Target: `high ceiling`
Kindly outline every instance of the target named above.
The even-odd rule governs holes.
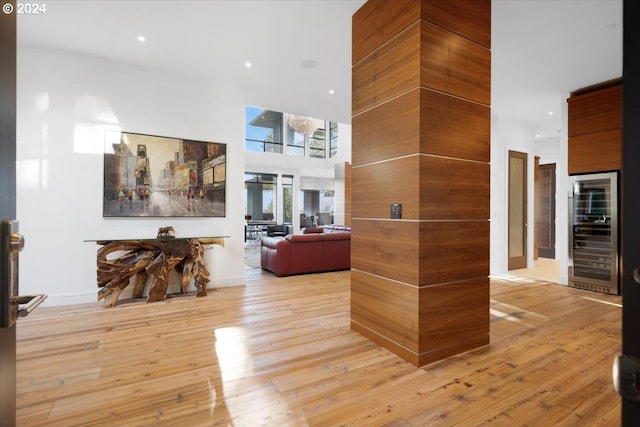
[[[351,115],[351,15],[363,4],[364,0],[209,0],[158,1],[88,0],[57,0],[46,3],[46,14],[18,16],[18,46],[45,47],[70,51],[160,70],[207,82],[241,84],[247,104],[349,123]],[[560,109],[568,93],[575,89],[622,76],[622,0],[492,0],[492,108],[494,112],[528,121],[541,138],[557,136],[560,128]],[[137,41],[140,34],[146,38],[145,42]],[[244,67],[247,60],[253,64],[251,68]]]
[[[562,104],[566,103],[567,95],[575,90],[622,76],[622,0],[492,0],[492,108],[494,112],[531,122],[535,133],[545,138],[559,135]]]

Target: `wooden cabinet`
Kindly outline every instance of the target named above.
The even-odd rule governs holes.
[[[616,80],[592,89],[586,89],[574,92],[568,100],[568,171],[570,175],[584,173],[621,170],[622,114],[622,84],[620,80]]]

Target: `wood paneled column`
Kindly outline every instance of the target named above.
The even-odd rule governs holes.
[[[352,122],[352,244],[351,327],[356,331],[414,364],[419,366],[489,343],[489,319],[490,83],[491,56],[490,49],[491,0],[369,0],[353,15]],[[391,203],[402,203],[402,219],[390,219]]]

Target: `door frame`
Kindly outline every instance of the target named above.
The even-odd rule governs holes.
[[[0,13],[0,219],[16,219],[16,214],[16,13],[4,13]],[[0,425],[10,427],[16,426],[16,324],[10,327],[0,328],[0,344],[2,348],[0,352]],[[11,4],[15,12],[16,0],[3,1],[3,5]],[[4,296],[9,294],[8,283],[2,283],[8,288],[1,291]]]
[[[509,150],[507,162],[507,177],[508,179],[507,188],[507,262],[508,270],[527,268],[528,252],[528,153]],[[522,160],[523,166],[522,174],[520,182],[514,182],[512,178],[512,159]],[[512,257],[512,241],[517,238],[514,233],[520,234],[520,238],[522,243],[522,255]],[[514,222],[519,227],[518,230],[512,230]],[[522,214],[517,218],[514,217],[518,212]],[[516,199],[516,203],[512,204],[512,199]]]
[[[640,124],[637,119],[640,109],[640,61],[635,50],[640,43],[640,28],[635,24],[640,13],[640,3],[635,1],[623,1],[623,8],[623,114],[622,145],[622,167],[620,193],[621,219],[620,237],[621,235],[622,270],[621,281],[623,302],[622,315],[622,354],[640,361],[640,341],[637,337],[637,331],[640,326],[640,285],[634,272],[640,273],[640,216],[640,199],[636,196],[640,187],[640,169],[637,164],[640,157],[640,145],[636,143],[640,138]],[[622,427],[640,425],[640,402],[622,398]]]

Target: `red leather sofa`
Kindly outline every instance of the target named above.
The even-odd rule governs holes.
[[[351,233],[348,227],[333,227],[322,230],[325,232],[316,232],[303,234],[289,235],[283,237],[265,237],[261,239],[261,267],[272,272],[278,276],[283,276],[319,272],[345,270],[350,269],[350,247]]]

